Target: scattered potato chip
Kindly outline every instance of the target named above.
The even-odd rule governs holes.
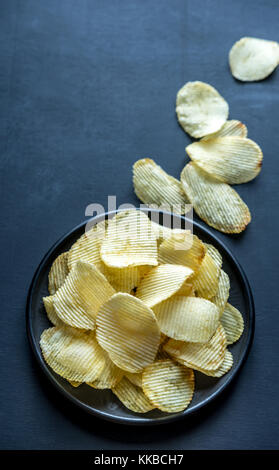
[[[192,370],[187,368],[168,359],[168,360],[157,361],[145,368],[142,378],[142,385],[145,394],[153,404],[156,407],[165,412],[178,412],[184,410],[188,406],[192,399],[194,391],[194,374]]]
[[[101,246],[101,257],[103,261],[107,266],[120,268],[144,265],[152,265],[156,266],[158,264],[157,255],[157,245],[156,238],[152,230],[150,220],[142,211],[136,210],[126,210],[128,211],[119,212],[109,223],[106,235]]]
[[[202,141],[218,137],[232,136],[236,136],[244,138],[247,137],[248,133],[246,125],[241,122],[237,120],[227,120],[223,125],[218,131],[205,136],[201,139]]]
[[[229,62],[232,74],[236,79],[243,81],[258,81],[264,79],[272,73],[279,63],[279,45],[277,42],[249,37],[242,38],[233,45],[229,53]]]
[[[222,232],[227,233],[241,233],[251,221],[251,215],[249,209],[235,190],[225,183],[221,183],[215,178],[204,171],[193,163],[189,163],[185,167],[181,174],[181,180],[185,191],[199,217],[209,225]]]
[[[180,214],[184,214],[187,210],[185,207],[189,202],[181,186],[180,181],[166,173],[163,169],[152,160],[153,159],[146,158],[136,161],[133,167],[133,177],[134,189],[137,196],[142,202],[149,205],[156,204],[156,206],[166,206],[172,212]]]
[[[215,296],[211,299],[212,302],[216,304],[219,309],[220,314],[220,318],[221,318],[229,297],[230,287],[230,280],[228,275],[221,269],[218,286],[217,292]]]
[[[185,131],[193,137],[199,138],[211,133],[218,131],[223,125],[228,118],[229,110],[228,104],[215,88],[208,84],[203,82],[196,81],[187,83],[177,92],[176,107],[176,111],[179,123]]]
[[[193,162],[206,172],[210,174],[222,182],[230,184],[239,184],[248,182],[255,178],[259,173],[261,169],[263,155],[261,149],[254,141],[246,138],[241,138],[234,136],[225,136],[192,143],[186,147],[186,151]]]
[[[116,292],[106,279],[93,264],[86,263],[82,261],[78,261],[72,269],[63,285],[56,293],[53,300],[56,313],[60,319],[69,325],[74,327],[95,330],[95,319],[100,306]]]
[[[55,326],[61,326],[66,324],[60,319],[56,313],[53,300],[54,300],[54,296],[52,295],[50,296],[44,297],[43,300],[44,305],[49,321]]]
[[[191,268],[194,272],[198,271],[201,265],[203,259],[205,255],[205,248],[201,240],[196,236],[188,232],[185,234],[174,234],[163,242],[162,243],[159,248],[159,252],[158,257],[159,263],[166,264],[164,263],[182,265]]]
[[[90,263],[95,265],[100,272],[104,273],[104,268],[103,263],[101,259],[100,253],[100,249],[102,241],[105,235],[104,225],[102,225],[103,229],[101,232],[100,228],[98,223],[93,228],[83,234],[72,246],[68,253],[68,266],[70,271],[73,268],[77,261],[82,261]]]
[[[142,388],[142,372],[137,373],[125,372],[125,377],[127,377],[131,383],[137,386],[138,387]]]
[[[221,268],[223,263],[222,256],[218,250],[217,249],[217,248],[210,244],[204,243],[208,253],[214,261],[218,268]]]
[[[132,411],[138,413],[145,413],[155,408],[148,398],[144,393],[140,387],[138,387],[132,383],[124,376],[120,382],[116,386],[112,388],[112,391],[125,406]]]
[[[214,377],[219,378],[227,373],[231,368],[233,364],[233,357],[231,353],[227,350],[226,349],[224,359],[220,366],[216,369],[215,370],[197,369],[200,372],[206,375]]]
[[[220,367],[225,357],[226,345],[226,336],[222,325],[220,325],[208,343],[197,343],[180,341],[173,339],[169,340],[164,347],[167,352],[179,362],[188,367],[199,370],[200,369],[215,370]]]
[[[67,276],[69,271],[68,268],[68,252],[65,252],[58,256],[53,263],[50,270],[48,278],[48,289],[50,294],[53,295],[63,284]]]
[[[89,382],[93,381],[99,377],[105,365],[105,360],[103,352],[92,333],[88,332],[82,332],[74,328],[68,327],[53,327],[44,331],[41,336],[40,343],[43,356],[46,362],[55,372],[69,381],[78,382]]]
[[[148,307],[139,299],[131,295],[123,293],[117,293],[110,298],[106,303],[102,305],[98,313],[96,323],[96,336],[99,343],[108,353],[111,359],[117,366],[126,371],[131,372],[140,372],[147,365],[154,361],[160,341],[160,332],[156,318],[152,310]]]
[[[144,302],[148,307],[152,307],[175,294],[182,286],[185,282],[193,273],[192,269],[185,266],[170,264],[162,264],[152,269],[142,280],[137,289],[136,296]]]
[[[208,342],[215,332],[219,323],[219,310],[217,306],[208,300],[195,297],[174,296],[154,307],[154,312],[156,316],[161,332],[173,339],[191,342],[206,343]]]
[[[118,381],[119,383],[125,373],[113,363],[110,359],[108,354],[104,350],[103,352],[105,359],[105,365],[103,370],[99,377],[92,382],[87,382],[87,384],[93,388],[100,389],[110,389],[117,385]]]
[[[193,279],[193,286],[195,291],[198,296],[206,299],[210,299],[216,295],[219,281],[220,269],[207,251],[203,259],[201,266],[199,270]]]
[[[243,318],[239,310],[232,306],[231,304],[227,303],[223,312],[222,316],[220,320],[223,327],[225,331],[228,345],[235,343],[241,336],[243,332],[244,328],[244,323]]]

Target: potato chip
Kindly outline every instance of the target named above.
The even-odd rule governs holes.
[[[158,264],[157,255],[157,245],[156,238],[152,230],[150,220],[142,211],[136,210],[128,210],[119,213],[110,221],[106,235],[101,246],[101,257],[103,261],[107,266],[120,268],[144,265],[152,265],[156,266]]]
[[[74,328],[68,327],[53,327],[44,331],[41,336],[40,343],[43,356],[46,362],[55,372],[69,381],[80,382],[89,382],[93,381],[99,377],[105,365],[105,360],[103,352],[92,333],[88,332],[82,332]]]
[[[59,318],[69,325],[74,327],[95,330],[95,321],[96,315],[101,305],[116,292],[106,279],[93,264],[86,263],[82,261],[78,261],[71,270],[64,284],[56,293],[53,300],[55,310]]]
[[[213,377],[219,378],[224,375],[232,368],[233,362],[233,357],[231,353],[231,352],[226,349],[224,359],[220,366],[215,370],[198,369],[198,371],[206,375]]]
[[[206,299],[210,299],[216,295],[219,281],[220,269],[207,251],[203,259],[201,266],[199,270],[195,276],[192,281],[193,282],[193,286],[197,295]]]
[[[215,333],[208,343],[197,343],[180,341],[173,339],[169,340],[164,347],[167,352],[179,362],[188,367],[199,370],[200,369],[215,370],[220,367],[225,357],[226,345],[226,336],[222,325],[219,325]]]
[[[48,296],[43,298],[43,301],[47,316],[50,322],[55,326],[61,326],[66,324],[60,319],[56,313],[53,300],[54,300],[54,296],[52,295],[53,296]]]
[[[151,220],[151,224],[152,230],[154,234],[156,237],[159,247],[161,243],[166,239],[176,235],[177,234],[183,234],[190,233],[190,231],[188,230],[177,228],[172,228],[162,225],[159,224]]]
[[[132,383],[124,376],[121,381],[112,389],[113,392],[124,405],[129,409],[134,412],[139,413],[145,413],[155,408],[148,398],[144,393],[140,387],[138,387]]]
[[[186,281],[176,293],[175,295],[185,296],[185,297],[189,296],[191,297],[195,297],[195,290],[193,284],[190,284],[192,283]]]
[[[170,264],[162,264],[152,269],[142,280],[137,289],[136,296],[144,302],[148,307],[152,307],[175,294],[180,289],[184,283],[193,273],[192,269],[185,266]]]
[[[241,336],[243,332],[244,328],[244,321],[242,316],[239,310],[232,306],[231,304],[227,303],[224,310],[220,320],[223,327],[225,331],[228,345],[235,343]]]
[[[113,268],[109,266],[104,265],[104,275],[115,290],[117,292],[123,292],[130,293],[132,289],[134,289],[140,282],[143,277],[151,268],[151,266],[135,266],[123,268]]]
[[[105,365],[103,370],[99,377],[92,382],[87,382],[87,384],[93,388],[98,389],[110,389],[117,385],[118,381],[119,383],[125,373],[113,363],[110,359],[108,354],[104,350],[103,352],[105,359]]]
[[[248,182],[255,178],[259,173],[261,169],[263,155],[259,146],[252,140],[245,138],[241,138],[234,136],[225,136],[192,143],[186,147],[186,151],[190,157],[192,161],[205,171],[215,177],[222,182],[230,184],[239,184]]]
[[[142,388],[142,372],[137,373],[125,372],[125,377],[127,377],[131,383],[137,386],[138,387]]]
[[[225,183],[221,183],[215,178],[204,171],[193,163],[188,163],[181,174],[181,180],[185,191],[199,217],[209,225],[222,232],[227,233],[241,233],[251,221],[251,215],[249,209],[235,190]]]
[[[247,37],[243,37],[233,45],[229,53],[229,62],[232,74],[236,79],[243,81],[258,81],[264,79],[272,73],[279,63],[279,45],[277,42],[255,38]]]
[[[187,210],[185,207],[189,202],[182,188],[180,181],[166,173],[163,169],[152,160],[153,159],[146,158],[136,161],[133,167],[133,179],[134,189],[137,196],[143,203],[150,205],[154,204],[157,206],[165,206],[169,211],[180,214],[184,214]]]
[[[199,269],[203,259],[205,255],[205,248],[201,240],[196,236],[188,232],[185,234],[174,234],[163,242],[162,243],[159,248],[159,252],[158,257],[159,263],[175,264],[180,265],[186,266],[190,268],[196,273]]]
[[[158,361],[146,367],[143,373],[142,382],[144,392],[154,406],[165,412],[177,412],[182,411],[187,408],[192,399],[194,391],[194,374],[192,370],[187,368],[168,359],[166,360]]]
[[[70,381],[68,381],[72,386],[76,388],[82,384],[82,382]]]
[[[156,316],[161,332],[174,339],[184,341],[190,342],[207,343],[216,331],[219,323],[219,310],[217,306],[208,300],[195,297],[174,296],[156,306],[153,310]]]
[[[218,131],[223,125],[228,118],[229,110],[228,104],[215,88],[208,84],[203,82],[196,81],[186,83],[178,92],[176,102],[176,110],[178,121],[184,130],[193,137],[199,138],[211,133]]]
[[[201,139],[202,141],[218,137],[232,136],[236,136],[244,138],[248,136],[248,131],[246,125],[241,122],[237,120],[227,120],[223,125],[218,131],[205,136]]]
[[[102,226],[102,231],[100,228],[98,223],[91,229],[83,234],[72,246],[68,253],[68,266],[70,271],[73,268],[77,261],[82,261],[90,263],[95,265],[100,272],[104,273],[104,268],[103,263],[101,259],[100,253],[100,249],[102,241],[105,235],[105,228],[103,223]]]
[[[99,343],[108,353],[111,359],[117,366],[126,371],[131,372],[140,372],[147,365],[154,361],[158,348],[160,340],[160,332],[156,318],[152,310],[148,307],[139,299],[131,295],[123,293],[118,293],[110,297],[112,298],[102,305],[98,313],[96,321],[96,336]]]
[[[216,304],[219,309],[220,314],[220,318],[222,315],[224,310],[227,303],[228,297],[229,299],[230,285],[230,280],[228,275],[222,270],[221,270],[219,278],[218,287],[216,295],[211,299],[212,302]]]
[[[69,272],[68,267],[68,252],[65,252],[58,256],[53,263],[50,270],[48,277],[48,289],[50,294],[53,295],[63,284]]]
[[[217,249],[217,248],[210,244],[204,243],[205,246],[208,253],[214,261],[217,266],[217,267],[221,268],[223,263],[222,256],[218,250]]]

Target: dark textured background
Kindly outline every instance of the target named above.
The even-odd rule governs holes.
[[[279,4],[277,0],[193,0],[0,0],[0,77],[1,225],[0,232],[1,254],[1,378],[0,395],[1,449],[119,449],[124,448],[201,449],[278,448],[278,351],[279,326],[278,313],[278,275],[279,71],[263,82],[245,84],[235,81],[228,70],[227,55],[233,43],[244,35],[279,40],[278,25]],[[175,115],[175,98],[177,90],[188,80],[202,80],[214,85],[230,104],[230,117],[241,120],[248,126],[249,136],[260,144],[264,153],[263,171],[255,181],[237,188],[251,210],[254,219],[244,234],[235,238],[219,234],[236,255],[248,275],[255,296],[256,310],[256,333],[250,356],[236,381],[219,401],[193,418],[166,427],[131,429],[102,422],[64,402],[38,370],[30,350],[25,331],[25,300],[33,273],[44,254],[59,237],[83,220],[85,207],[94,201],[106,205],[108,194],[117,194],[117,203],[136,202],[131,182],[131,166],[138,157],[151,156],[169,172],[178,177],[185,163],[185,146],[190,140],[177,123]]]

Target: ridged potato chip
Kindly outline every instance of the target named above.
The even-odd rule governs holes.
[[[193,284],[190,284],[192,283],[186,281],[176,293],[176,295],[184,296],[187,297],[187,296],[194,297],[195,295],[195,290]]]
[[[169,337],[178,340],[190,342],[207,343],[211,338],[217,329],[219,322],[219,310],[217,306],[208,300],[195,297],[174,296],[156,306],[153,310],[155,314],[161,331]]]
[[[62,286],[69,272],[68,267],[68,252],[65,252],[58,256],[53,263],[50,270],[48,277],[48,288],[50,295],[54,295],[57,290]]]
[[[164,347],[167,353],[168,353],[178,361],[188,367],[199,370],[199,369],[214,370],[218,369],[221,365],[225,357],[226,345],[226,336],[222,325],[219,325],[215,333],[208,343],[197,343],[180,341],[173,339],[169,340]]]
[[[161,244],[159,248],[158,259],[160,263],[165,264],[174,264],[186,266],[190,268],[196,273],[199,269],[203,259],[205,255],[206,250],[203,243],[197,236],[188,232],[185,234],[174,234],[163,242]]]
[[[230,184],[239,184],[248,182],[255,178],[259,173],[261,169],[263,155],[259,146],[252,140],[245,138],[241,138],[234,136],[225,136],[192,143],[186,147],[186,151],[193,162],[206,172],[210,174],[222,182]]]
[[[227,303],[224,310],[220,320],[223,327],[225,331],[228,345],[235,343],[241,336],[243,332],[244,328],[244,321],[242,316],[239,310],[232,306],[231,304]]]
[[[117,292],[123,292],[130,293],[132,289],[134,289],[140,282],[143,277],[152,267],[150,266],[135,266],[123,268],[113,268],[109,266],[104,265],[104,275],[115,290]]]
[[[153,159],[145,158],[136,162],[133,167],[133,179],[134,189],[137,196],[142,202],[149,205],[156,204],[156,206],[164,206],[169,209],[169,211],[180,214],[183,214],[188,210],[184,208],[189,202],[182,188],[180,181],[166,173],[163,169],[152,160]]]
[[[233,45],[229,53],[229,62],[232,74],[236,79],[243,81],[257,81],[262,80],[271,74],[277,66],[279,62],[279,46],[278,42],[248,37],[243,37]]]
[[[95,330],[95,319],[100,306],[110,298],[116,292],[106,279],[93,264],[86,263],[82,261],[78,261],[72,269],[63,285],[56,293],[53,300],[56,313],[60,319],[69,325],[74,327]]]
[[[188,163],[181,174],[182,185],[194,208],[199,217],[209,225],[218,230],[225,233],[239,233],[243,231],[251,221],[251,215],[249,209],[235,190],[225,183],[220,182],[215,178],[205,172],[193,163]]]
[[[200,372],[206,375],[213,377],[219,378],[226,374],[231,368],[233,365],[233,357],[230,351],[226,350],[224,359],[220,366],[215,370],[197,369]]]
[[[248,131],[246,125],[241,122],[237,120],[227,120],[223,125],[218,131],[205,136],[201,139],[202,141],[218,137],[232,136],[236,136],[244,138],[248,136]]]
[[[136,386],[129,380],[124,376],[120,382],[116,386],[112,388],[112,391],[125,406],[132,411],[138,413],[145,413],[155,408],[155,407],[144,393],[141,388]]]
[[[176,235],[177,234],[183,234],[190,233],[190,231],[188,230],[177,228],[172,228],[162,225],[159,224],[151,220],[151,224],[152,230],[154,234],[156,237],[159,247],[161,243],[166,239]]]
[[[105,365],[99,377],[92,382],[87,382],[87,384],[93,388],[98,389],[110,389],[116,386],[118,382],[120,382],[124,374],[124,372],[113,363],[110,359],[108,354],[104,350],[103,352],[105,360]]]
[[[130,382],[138,387],[142,388],[142,372],[137,373],[125,372],[125,377],[127,377]]]
[[[228,275],[221,269],[220,275],[219,278],[218,287],[216,295],[211,299],[212,302],[216,304],[219,309],[220,314],[220,318],[221,318],[229,297],[230,287],[230,280]]]
[[[89,382],[93,381],[99,377],[105,365],[105,361],[104,354],[95,337],[91,332],[82,332],[74,328],[68,327],[53,327],[44,331],[41,336],[40,343],[43,356],[46,362],[55,372],[69,381],[80,382]]]
[[[222,256],[215,246],[205,243],[204,244],[208,253],[214,261],[217,266],[217,267],[221,268],[223,263]]]
[[[103,263],[101,259],[100,253],[100,249],[102,241],[105,235],[105,229],[103,224],[103,231],[99,230],[98,224],[91,229],[83,234],[72,246],[68,253],[68,266],[70,271],[79,260],[90,263],[95,265],[98,270],[103,273],[104,269]]]
[[[166,360],[158,361],[146,367],[143,373],[142,380],[143,390],[145,394],[153,404],[156,407],[165,412],[178,412],[186,409],[192,399],[194,391],[194,374],[192,370],[187,368],[168,359]]]
[[[199,138],[211,133],[218,131],[223,125],[228,118],[229,110],[228,104],[215,88],[208,84],[200,81],[186,83],[177,93],[176,108],[177,117],[180,124],[185,131],[193,137]]]
[[[197,295],[206,299],[210,299],[216,295],[219,281],[220,269],[207,251],[203,259],[199,270],[192,280],[194,289]]]
[[[98,313],[96,321],[96,336],[99,343],[108,353],[112,361],[120,368],[129,372],[140,372],[147,365],[153,362],[156,356],[160,341],[160,332],[156,318],[152,310],[148,307],[139,299],[131,295],[123,293],[117,293],[110,298],[106,303],[102,305]]]
[[[72,386],[76,388],[82,384],[82,382],[70,381],[68,381]]]
[[[149,218],[141,211],[136,210],[126,210],[128,211],[119,212],[109,223],[106,235],[101,246],[101,257],[103,261],[107,266],[120,268],[144,265],[151,265],[155,266],[158,264],[157,255],[157,243],[156,238],[153,232]]]
[[[44,305],[49,321],[55,326],[61,326],[66,324],[60,319],[56,313],[53,300],[54,300],[54,296],[52,295],[50,296],[44,297],[43,300]]]
[[[153,268],[142,280],[137,288],[136,297],[142,300],[148,307],[152,307],[170,297],[178,291],[189,277],[193,274],[193,270],[185,266],[170,264],[163,264]]]

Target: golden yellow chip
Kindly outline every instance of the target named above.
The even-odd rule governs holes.
[[[184,130],[193,137],[198,138],[219,130],[228,118],[229,110],[228,104],[215,88],[208,84],[200,81],[186,83],[178,92],[176,102],[176,110],[178,121]]]
[[[192,399],[194,391],[194,374],[192,370],[187,368],[180,364],[174,363],[171,359],[158,361],[150,365],[143,370],[142,382],[143,390],[145,394],[153,404],[156,407],[165,412],[178,412],[186,409]]]
[[[191,233],[189,232],[191,231],[180,228],[172,228],[162,225],[159,224],[151,220],[151,224],[152,230],[157,240],[158,245],[159,245],[166,239],[176,234],[181,234]]]
[[[217,267],[221,268],[223,263],[222,256],[218,250],[217,249],[217,248],[210,244],[204,243],[208,253],[214,261],[216,263]]]
[[[106,279],[93,264],[86,263],[82,261],[78,261],[71,270],[64,284],[56,293],[54,297],[54,306],[56,313],[61,320],[73,327],[95,330],[95,321],[96,315],[101,305],[113,295],[115,291]]]
[[[89,382],[93,381],[99,377],[105,365],[105,360],[103,352],[101,348],[98,344],[94,335],[90,332],[85,332],[69,327],[53,327],[44,331],[41,336],[40,343],[43,356],[46,362],[55,372],[69,381],[78,382]]]
[[[148,307],[139,299],[131,295],[123,293],[118,293],[110,297],[112,298],[102,305],[98,313],[96,321],[96,336],[99,343],[108,353],[112,361],[120,368],[129,372],[140,372],[147,365],[154,361],[160,341],[160,332],[156,318],[152,310]]]
[[[125,373],[113,363],[110,359],[108,354],[104,350],[103,352],[105,359],[105,365],[103,370],[99,377],[93,382],[87,382],[87,384],[93,388],[100,389],[110,389],[117,385],[118,381],[119,383]]]
[[[123,292],[130,293],[132,289],[133,289],[138,285],[145,274],[150,270],[151,266],[135,266],[123,268],[113,268],[105,265],[104,272],[105,276],[116,292]]]
[[[68,381],[72,386],[76,388],[82,384],[82,382],[70,381]]]
[[[248,37],[243,37],[232,46],[229,55],[229,62],[232,74],[236,79],[243,81],[258,81],[264,79],[272,73],[279,63],[279,46],[278,42]]]
[[[91,229],[84,233],[72,246],[68,253],[68,266],[70,271],[73,268],[77,261],[82,261],[90,263],[95,265],[99,271],[103,273],[104,269],[103,263],[101,259],[100,253],[100,249],[102,241],[105,235],[105,227],[104,222],[100,227],[98,223]]]
[[[224,360],[218,368],[214,370],[198,369],[197,370],[202,373],[206,375],[214,377],[219,378],[224,375],[232,368],[233,362],[233,357],[231,353],[226,348]]]
[[[224,310],[220,320],[223,327],[225,331],[228,345],[235,343],[241,336],[243,332],[244,328],[244,321],[242,316],[239,310],[232,306],[231,304],[227,303]]]
[[[207,343],[216,331],[219,323],[219,310],[217,306],[208,300],[195,297],[174,296],[154,307],[154,311],[161,331],[162,332],[171,338],[178,340],[202,343]]]
[[[142,372],[137,373],[125,372],[125,377],[127,377],[131,383],[137,386],[138,387],[142,388]]]
[[[182,214],[186,213],[185,205],[190,204],[182,188],[180,181],[166,173],[163,169],[152,160],[153,159],[145,158],[136,162],[133,167],[133,179],[134,189],[137,196],[143,203],[150,205],[154,204],[163,207],[171,212]]]
[[[124,376],[120,382],[112,389],[113,392],[124,405],[129,409],[134,412],[139,413],[145,413],[155,408],[148,398],[144,393],[140,387],[138,387],[132,383]]]
[[[54,296],[52,295],[50,296],[44,297],[43,300],[44,305],[49,321],[55,326],[61,326],[66,324],[60,319],[56,313],[53,300],[54,300]]]
[[[166,264],[173,264],[186,266],[190,268],[196,273],[199,269],[203,259],[205,255],[206,250],[203,243],[197,236],[188,232],[185,234],[173,234],[160,245],[158,257],[159,263]]]
[[[228,300],[229,296],[230,288],[230,280],[228,275],[221,269],[218,286],[217,292],[215,296],[211,299],[212,302],[216,304],[219,309],[220,313],[220,317],[221,317]]]
[[[69,272],[68,267],[68,252],[65,252],[58,256],[53,263],[50,270],[48,278],[48,289],[50,294],[53,295],[63,284]]]
[[[226,336],[222,325],[220,325],[208,343],[199,343],[187,342],[170,339],[164,348],[168,353],[178,361],[188,367],[199,370],[200,369],[215,370],[220,367],[225,357],[226,345]]]
[[[182,185],[194,208],[199,217],[212,227],[225,233],[239,233],[244,230],[251,220],[251,215],[247,206],[236,192],[228,184],[220,182],[215,178],[205,172],[193,163],[188,163],[181,174]]]
[[[137,289],[136,296],[144,302],[148,307],[152,307],[175,294],[180,289],[184,283],[193,273],[192,269],[185,266],[170,264],[162,264],[152,269],[142,280]]]
[[[220,269],[207,251],[203,259],[200,269],[192,280],[195,291],[198,296],[203,298],[210,299],[216,295],[219,281]]]
[[[247,137],[248,133],[246,125],[241,122],[237,120],[229,120],[224,123],[224,125],[216,132],[203,137],[201,140],[205,140],[210,139],[217,137],[234,136],[242,137],[243,138]]]
[[[106,265],[119,268],[146,265],[152,265],[156,266],[158,264],[157,255],[157,243],[156,238],[153,232],[149,218],[141,211],[137,210],[126,210],[128,211],[119,212],[109,223],[106,235],[101,246],[101,258]]]
[[[176,295],[186,296],[195,297],[195,290],[193,284],[190,283],[186,281],[176,293]]]
[[[236,136],[225,136],[192,143],[186,147],[186,151],[193,162],[206,172],[222,182],[230,184],[239,184],[248,182],[255,178],[259,173],[261,169],[263,155],[259,146],[253,141],[247,138],[240,138]]]

